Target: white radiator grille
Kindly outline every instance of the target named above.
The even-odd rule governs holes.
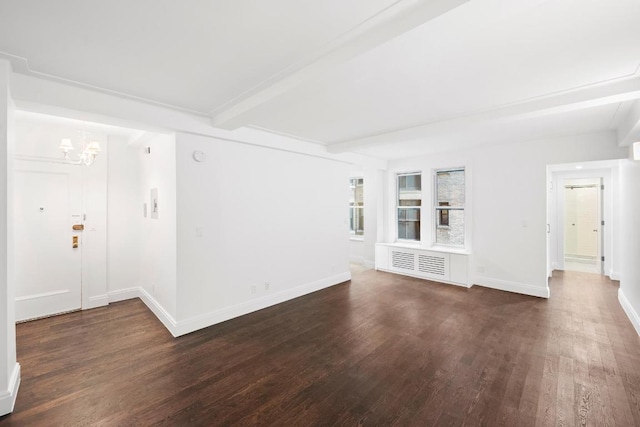
[[[418,255],[418,271],[424,273],[440,276],[445,276],[446,272],[445,265],[445,261],[444,257],[440,256],[422,255]]]
[[[410,253],[403,252],[397,251],[392,251],[392,267],[402,269],[414,271],[415,269],[415,258],[414,254]]]

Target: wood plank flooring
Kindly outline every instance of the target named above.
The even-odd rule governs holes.
[[[640,426],[640,340],[617,302],[617,283],[596,275],[574,272],[555,274],[551,284],[551,299],[546,300],[478,287],[466,289],[369,270],[355,273],[352,281],[181,337],[174,340],[140,300],[127,301],[100,308],[17,325],[18,359],[22,366],[22,382],[14,414],[0,418],[0,426],[246,425],[305,426],[309,425],[488,426],[606,426]]]

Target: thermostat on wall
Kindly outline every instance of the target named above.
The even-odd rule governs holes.
[[[198,162],[202,162],[206,159],[206,155],[204,152],[200,151],[194,151],[193,154],[193,159]]]

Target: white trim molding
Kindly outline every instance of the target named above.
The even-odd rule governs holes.
[[[140,287],[134,287],[112,291],[111,290],[108,294],[109,303],[112,303],[141,297]]]
[[[147,292],[144,288],[139,288],[140,298],[147,306],[156,316],[160,321],[169,331],[175,338],[181,335],[176,333],[177,329],[177,323],[175,319],[165,310],[159,302],[155,300],[152,295]]]
[[[13,412],[21,380],[21,373],[20,364],[16,363],[12,372],[8,386],[8,389],[5,391],[0,391],[0,416],[2,416]]]
[[[639,336],[640,336],[640,316],[635,310],[625,295],[621,287],[618,292],[618,299],[623,309],[630,320]]]
[[[110,303],[108,294],[103,294],[105,295],[101,295],[89,297],[86,303],[83,302],[82,309],[83,310],[91,309],[106,306]]]
[[[351,272],[346,272],[290,289],[217,310],[177,322],[154,297],[141,287],[135,287],[109,292],[108,297],[110,303],[136,298],[140,298],[175,338],[246,314],[247,314],[308,294],[351,280]]]
[[[221,309],[180,321],[176,325],[176,333],[172,332],[173,336],[179,336],[247,314],[308,294],[351,280],[351,276],[350,272],[346,272],[290,289]]]
[[[550,290],[548,286],[543,287],[506,281],[497,279],[482,277],[481,278],[477,277],[473,282],[474,285],[521,294],[543,298],[550,298]]]

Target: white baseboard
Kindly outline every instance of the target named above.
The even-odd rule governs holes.
[[[175,319],[165,310],[159,302],[155,300],[152,295],[147,292],[144,288],[139,288],[140,298],[175,338],[183,334],[177,334],[177,323]]]
[[[7,390],[0,391],[0,416],[8,414],[12,412],[14,408],[21,380],[20,368],[20,364],[16,363],[12,372],[9,382]]]
[[[371,269],[375,268],[375,260],[365,260],[364,259],[363,264],[366,268],[370,268]]]
[[[109,292],[108,297],[110,302],[116,302],[136,298],[140,298],[174,337],[184,335],[206,327],[281,303],[349,280],[351,276],[349,271],[314,282],[245,302],[180,321],[176,321],[155,299],[152,295],[147,292],[144,288],[136,287]]]
[[[543,298],[550,298],[550,291],[548,286],[542,287],[505,281],[504,280],[482,277],[476,277],[474,281],[474,285],[521,294]]]
[[[622,278],[620,278],[620,273],[612,270],[611,269],[608,275],[611,280],[615,280],[618,281]]]
[[[640,334],[640,317],[628,300],[625,295],[621,287],[618,292],[618,298],[621,305],[623,309],[633,325],[639,336]]]
[[[130,287],[132,288],[122,289],[108,292],[108,299],[109,303],[112,303],[141,297],[140,291],[140,287]]]
[[[174,336],[180,336],[219,323],[253,312],[326,288],[342,283],[351,279],[351,272],[346,272],[314,282],[276,293],[228,307],[217,310],[185,320],[178,321],[175,330]]]
[[[88,300],[82,307],[83,310],[106,306],[109,304],[109,298],[108,294],[104,294],[104,295],[89,297]]]

